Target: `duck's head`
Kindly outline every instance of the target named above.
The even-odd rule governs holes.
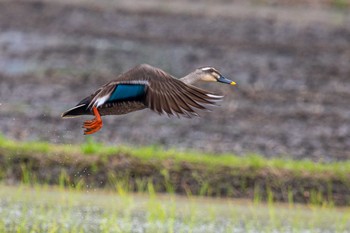
[[[203,68],[198,68],[195,72],[200,78],[201,81],[214,82],[218,82],[232,85],[236,85],[237,84],[233,81],[224,77],[218,70],[212,67],[201,67]]]

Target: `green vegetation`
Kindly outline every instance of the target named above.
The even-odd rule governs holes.
[[[23,185],[15,187],[0,185],[0,232],[49,232],[53,233],[84,232],[182,232],[293,232],[345,232],[350,226],[350,212],[348,208],[336,209],[337,208],[295,206],[291,207],[286,205],[253,203],[244,200],[240,201],[229,199],[219,199],[199,197],[190,197],[186,198],[173,195],[160,195],[155,193],[151,185],[145,194],[132,194],[121,188],[117,193],[89,189],[84,192],[75,190],[68,190],[61,187],[46,187],[38,186],[30,187]]]
[[[305,202],[320,205],[350,205],[350,162],[317,163],[307,160],[299,161],[287,159],[269,159],[256,155],[249,155],[242,157],[227,154],[221,155],[202,154],[197,152],[179,152],[174,149],[165,150],[156,146],[134,148],[123,146],[113,147],[95,142],[90,138],[82,145],[58,145],[41,142],[19,142],[0,137],[0,179],[16,181],[28,184],[38,183],[62,185],[78,188],[91,187],[95,188],[106,187],[118,190],[118,186],[122,185],[129,191],[137,191],[142,192],[149,188],[150,182],[156,192],[165,192],[192,195],[250,198],[258,202],[263,200],[270,202],[278,201],[293,202]]]
[[[306,160],[278,159],[278,158],[268,159],[256,154],[252,154],[241,157],[230,154],[224,154],[218,155],[201,153],[192,151],[180,152],[173,149],[165,150],[157,146],[140,147],[134,148],[123,146],[114,147],[105,145],[94,141],[89,136],[86,142],[80,146],[76,145],[62,145],[52,144],[45,142],[21,142],[9,140],[0,135],[0,149],[17,154],[45,154],[49,156],[77,154],[84,155],[94,155],[106,159],[117,154],[123,154],[137,158],[147,162],[151,161],[171,159],[174,162],[187,162],[195,164],[202,164],[214,168],[218,166],[224,166],[234,168],[248,168],[257,170],[263,168],[282,170],[287,170],[292,172],[296,175],[301,174],[316,174],[327,173],[327,175],[334,175],[346,178],[350,172],[350,161],[344,161],[328,163],[323,163]]]

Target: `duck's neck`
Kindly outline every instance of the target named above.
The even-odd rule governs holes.
[[[202,78],[199,75],[194,72],[191,73],[182,78],[179,79],[186,84],[192,84],[200,80]]]

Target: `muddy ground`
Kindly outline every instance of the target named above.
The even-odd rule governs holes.
[[[78,143],[84,141],[81,125],[86,118],[61,120],[60,114],[116,75],[140,63],[149,63],[180,77],[200,66],[211,65],[239,84],[236,88],[217,84],[204,84],[200,86],[225,95],[224,101],[210,113],[202,113],[202,118],[186,119],[168,118],[145,110],[122,116],[106,117],[104,128],[93,137],[97,140],[112,144],[148,145],[152,144],[181,149],[200,150],[210,152],[227,152],[239,154],[258,153],[269,157],[280,156],[327,161],[350,159],[350,15],[348,9],[336,9],[332,7],[249,5],[239,2],[225,5],[210,2],[205,5],[192,1],[178,1],[176,7],[159,6],[155,0],[146,6],[137,3],[126,5],[105,1],[93,4],[87,1],[8,1],[0,0],[0,130],[5,136],[22,140],[46,140],[57,143]]]

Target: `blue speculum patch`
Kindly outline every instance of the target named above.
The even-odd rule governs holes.
[[[139,84],[119,84],[115,89],[111,95],[108,101],[118,101],[127,99],[131,99],[136,98],[145,94],[145,85]]]

